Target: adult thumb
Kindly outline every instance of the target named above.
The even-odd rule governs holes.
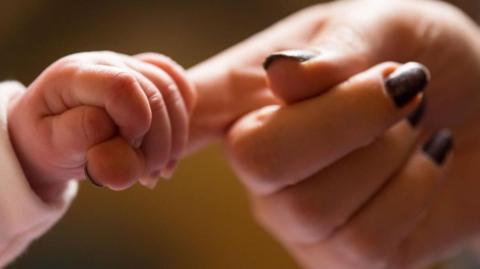
[[[353,31],[345,30],[347,26],[343,26],[335,32],[335,27],[321,33],[319,38],[311,43],[308,49],[300,49],[288,50],[274,53],[267,57],[264,63],[264,67],[267,72],[270,88],[277,97],[287,103],[293,103],[316,96],[339,84],[355,74],[359,73],[366,70],[377,63],[381,59],[376,59],[375,47],[378,47],[373,40],[365,40],[365,36],[358,32],[359,30]],[[365,27],[366,32],[369,27]]]

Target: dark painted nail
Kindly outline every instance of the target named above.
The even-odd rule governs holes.
[[[299,50],[287,50],[289,51],[285,51],[274,53],[267,57],[263,64],[264,69],[267,70],[273,63],[279,59],[291,59],[300,62],[300,63],[305,62],[313,58],[318,56],[318,54],[312,53],[314,52]]]
[[[433,160],[439,165],[442,165],[445,161],[448,154],[451,150],[453,146],[453,139],[452,132],[448,129],[443,129],[434,134],[432,138],[424,145],[423,150]]]
[[[426,99],[424,98],[422,98],[421,102],[414,112],[412,112],[407,118],[407,119],[411,126],[415,128],[419,124],[422,119],[426,109]]]
[[[429,75],[428,69],[424,66],[420,64],[411,62],[399,67],[391,74],[386,78],[385,82],[386,88],[388,92],[393,99],[395,103],[399,108],[404,106],[417,96],[417,94],[424,90],[428,84],[430,78]]]
[[[94,186],[101,188],[105,187],[104,186],[93,179],[88,170],[88,163],[86,163],[84,167],[84,172],[86,179],[90,181]]]

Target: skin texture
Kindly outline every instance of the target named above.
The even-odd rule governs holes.
[[[175,163],[182,155],[187,145],[188,137],[189,119],[195,100],[193,87],[186,81],[183,71],[176,63],[162,55],[154,54],[139,55],[135,58],[111,52],[94,52],[70,55],[51,65],[29,86],[25,94],[14,101],[9,110],[9,128],[13,144],[32,187],[47,201],[54,198],[65,182],[72,178],[83,178],[86,164],[90,176],[99,184],[114,190],[121,190],[127,188],[139,180],[143,185],[150,186],[154,185],[160,173],[164,175],[171,172]]]
[[[189,153],[219,138],[225,138],[226,150],[233,166],[251,194],[252,205],[259,222],[283,243],[305,268],[415,268],[446,255],[476,236],[480,228],[477,163],[480,159],[479,99],[480,41],[477,27],[463,14],[451,6],[433,1],[367,0],[363,1],[341,1],[304,10],[188,71],[188,76],[197,88],[196,92],[178,75],[172,73],[174,64],[152,54],[136,58],[168,74],[151,77],[137,67],[124,67],[123,58],[104,64],[96,56],[73,60],[74,71],[93,65],[96,73],[83,72],[88,79],[67,80],[72,69],[65,61],[51,67],[32,84],[28,93],[12,105],[10,115],[10,131],[20,159],[27,173],[36,176],[32,185],[46,197],[70,177],[82,177],[84,162],[89,161],[89,170],[95,178],[113,189],[129,187],[139,177],[149,177],[183,155],[184,150]],[[420,94],[399,110],[385,93],[384,78],[405,62],[420,62],[430,69],[432,79],[425,94]],[[441,167],[420,149],[434,131],[444,127],[452,128],[455,138],[455,148]],[[320,56],[305,62],[285,61],[274,63],[266,74],[261,66],[267,55],[287,49],[307,50]],[[185,104],[178,114],[158,103],[160,98],[149,98],[146,89],[161,93],[165,104],[177,103],[163,96],[163,83],[170,85],[169,79],[175,82]],[[423,97],[427,100],[426,115],[415,130],[403,119],[418,106]],[[185,147],[185,134],[185,122],[174,128],[173,117],[182,119],[191,109],[190,138]],[[107,92],[113,88],[103,84],[105,80],[116,83],[112,101],[108,102],[91,89]],[[60,92],[75,92],[78,86],[89,98],[75,95],[65,98]],[[32,141],[31,133],[38,134],[40,143]],[[99,72],[113,67],[118,72]],[[139,136],[142,143],[140,150],[136,147]],[[80,121],[84,114],[93,120]],[[132,69],[147,78],[132,74]],[[69,135],[66,130],[79,130]]]
[[[480,225],[477,164],[480,160],[479,98],[480,40],[477,26],[455,7],[436,1],[339,1],[306,9],[189,71],[198,88],[200,101],[193,115],[202,121],[192,120],[192,132],[200,131],[193,136],[192,145],[200,145],[227,132],[226,151],[234,168],[251,195],[253,211],[262,225],[284,244],[305,268],[417,268],[451,254],[478,236]],[[417,61],[428,67],[432,78],[424,97],[427,105],[424,116],[416,130],[401,119],[416,108],[415,102],[403,110],[388,109],[386,100],[371,98],[359,99],[357,89],[375,89],[380,93],[384,61],[406,62]],[[437,165],[420,149],[434,132],[445,127],[451,128],[455,138],[455,146],[443,165]],[[272,64],[267,73],[268,82],[260,65],[270,53],[292,49],[316,53],[318,57],[302,63],[285,59]],[[245,112],[266,103],[270,105],[241,116]],[[248,103],[238,92],[249,93]],[[352,98],[338,98],[344,94]]]

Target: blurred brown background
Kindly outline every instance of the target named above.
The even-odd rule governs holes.
[[[34,268],[114,268],[118,269],[143,268],[196,268],[223,269],[260,268],[293,269],[298,268],[285,251],[265,232],[255,224],[250,215],[247,201],[242,188],[224,161],[219,146],[214,146],[184,161],[173,180],[159,185],[154,192],[138,187],[126,192],[116,193],[83,184],[77,199],[65,218],[49,233],[34,244],[27,253],[9,268],[13,269]],[[75,52],[107,49],[130,54],[147,51],[157,51],[169,55],[187,67],[195,64],[238,42],[291,13],[319,1],[311,0],[253,0],[231,1],[220,0],[208,1],[185,0],[167,1],[144,0],[140,1],[114,0],[99,1],[93,0],[74,1],[60,0],[0,0],[0,80],[15,79],[27,84],[50,63],[63,56]]]

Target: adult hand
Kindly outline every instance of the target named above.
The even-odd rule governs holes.
[[[479,87],[480,59],[480,40],[477,26],[455,8],[437,1],[390,1],[368,0],[338,2],[316,6],[300,12],[260,34],[190,71],[199,88],[200,101],[203,93],[223,91],[223,95],[212,95],[211,102],[229,103],[236,98],[239,109],[218,121],[208,121],[208,126],[194,120],[194,126],[217,131],[210,133],[220,135],[226,126],[245,112],[267,104],[274,105],[253,112],[239,120],[229,131],[227,149],[236,170],[251,192],[255,212],[261,222],[308,268],[382,268],[386,267],[415,268],[447,254],[474,237],[480,229],[479,193],[480,185],[475,164],[480,161]],[[386,61],[406,62],[413,61],[422,63],[430,69],[432,80],[425,94],[426,110],[421,122],[413,130],[404,122],[397,123],[418,105],[420,97],[397,110],[379,93],[386,89],[383,82],[398,66],[392,63],[375,66]],[[444,164],[450,141],[448,132],[437,133],[423,151],[415,148],[442,127],[449,127],[456,137],[452,157]],[[304,50],[300,53],[276,54],[266,62],[270,83],[269,87],[260,66],[265,57],[274,52],[291,49]],[[208,119],[207,107],[198,102],[197,118]],[[249,101],[234,94],[243,90],[251,93]],[[213,73],[217,83],[214,87],[206,78],[208,72]],[[278,98],[268,94],[270,88]],[[436,190],[440,178],[444,179]]]

